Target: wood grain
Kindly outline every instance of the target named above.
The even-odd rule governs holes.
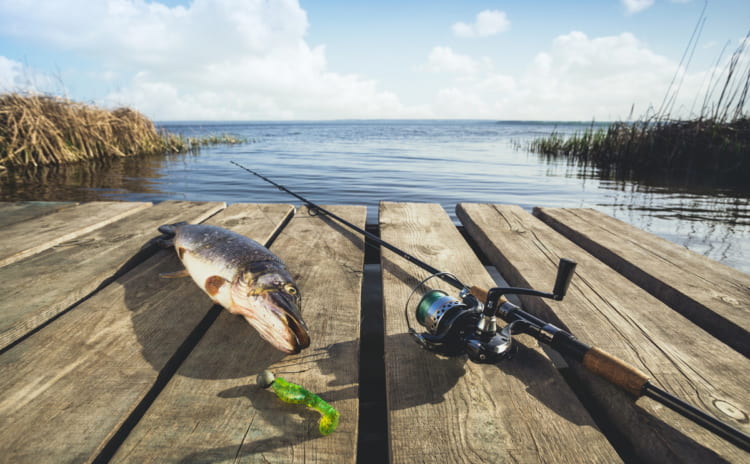
[[[534,208],[534,215],[608,265],[716,337],[750,358],[750,275],[746,274],[592,209],[546,208]]]
[[[299,462],[341,463],[354,462],[356,455],[358,408],[358,350],[360,294],[363,264],[363,243],[361,238],[341,229],[319,216],[309,216],[303,207],[270,247],[297,277],[302,297],[303,316],[310,329],[312,345],[298,355],[285,357],[261,339],[253,329],[226,311],[221,314],[114,456],[113,462]],[[283,403],[271,392],[255,385],[256,375],[267,368],[289,381],[301,385],[320,396],[340,411],[341,417],[339,428],[329,436],[320,436],[317,428],[318,414],[301,406]],[[365,207],[328,207],[332,212],[364,228]]]
[[[87,462],[95,458],[134,410],[138,408],[178,349],[212,307],[210,300],[190,279],[161,279],[158,274],[175,270],[182,267],[173,250],[162,250],[51,323],[0,355],[0,456],[9,462]],[[252,215],[252,236],[262,242],[273,235],[293,209],[288,205],[255,205],[247,207],[232,205],[210,221],[222,225],[222,217],[229,221],[238,221]]]
[[[514,358],[495,365],[472,364],[464,357],[445,359],[420,349],[408,333],[404,317],[404,306],[412,287],[428,275],[387,250],[382,252],[385,322],[385,358],[391,461],[395,463],[459,463],[546,462],[567,463],[594,462],[619,462],[619,458],[535,340],[524,336],[517,338],[519,348]],[[453,273],[465,284],[487,288],[494,287],[494,282],[442,208],[436,204],[384,203],[380,205],[381,238],[442,270]],[[430,286],[441,288],[454,295],[458,292],[434,279]]]
[[[59,314],[115,277],[144,259],[155,251],[156,247],[150,244],[150,239],[160,235],[157,230],[158,226],[184,220],[190,222],[201,222],[225,207],[224,203],[173,202],[169,201],[144,210],[101,228],[56,245],[30,257],[0,268],[0,325],[0,349],[4,348]]]
[[[73,239],[149,207],[152,203],[140,202],[90,202],[39,217],[9,225],[0,229],[0,267],[7,265],[56,245]]]
[[[18,202],[0,202],[0,229],[16,223],[25,221],[78,205],[76,202],[56,202],[34,201],[20,201]]]
[[[583,342],[607,351],[649,375],[656,385],[748,433],[748,412],[750,405],[750,361],[713,337],[517,206],[459,204],[457,214],[467,231],[511,285],[546,290],[553,286],[558,258],[565,257],[577,261],[578,265],[568,294],[563,302],[549,302],[536,298],[521,298],[526,310],[572,332]],[[747,462],[749,455],[648,398],[642,398],[636,403],[623,391],[583,370],[577,363],[571,363],[572,372],[595,404],[625,440],[639,462]]]

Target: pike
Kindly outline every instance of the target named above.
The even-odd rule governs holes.
[[[262,337],[276,348],[290,354],[297,353],[311,344],[308,329],[301,316],[301,297],[297,286],[283,262],[264,246],[247,237],[220,227],[182,223],[161,226],[157,229],[164,235],[160,241],[163,246],[173,246],[185,269],[161,277],[180,277],[189,275],[210,298],[233,314],[241,315]]]
[[[232,160],[231,163],[271,184],[280,190],[302,201],[312,213],[330,217],[346,227],[363,235],[373,243],[383,247],[430,273],[432,277],[437,277],[461,291],[462,298],[486,303],[480,321],[493,321],[497,316],[508,323],[505,329],[497,332],[496,337],[510,337],[515,331],[514,326],[520,327],[519,331],[530,335],[565,355],[580,362],[584,368],[626,391],[636,398],[645,396],[658,402],[720,437],[746,451],[750,451],[750,436],[744,432],[667,392],[655,385],[647,374],[599,348],[590,346],[580,341],[573,335],[527,312],[507,300],[502,294],[526,294],[561,300],[566,293],[576,265],[573,261],[561,259],[553,293],[546,293],[531,289],[515,288],[495,288],[487,290],[476,286],[468,287],[450,273],[442,272],[375,235],[354,225],[283,186]],[[438,336],[418,336],[410,327],[410,333],[418,339],[424,347],[440,346],[436,343],[431,346],[428,340],[443,342]],[[425,314],[430,302],[423,299],[418,308],[418,317]],[[454,328],[448,327],[442,335],[447,337]],[[462,316],[472,311],[462,311]]]

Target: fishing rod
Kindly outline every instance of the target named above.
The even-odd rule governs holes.
[[[234,161],[229,162],[269,183],[284,192],[293,196],[303,202],[311,212],[330,217],[345,226],[363,235],[367,238],[379,245],[395,253],[404,259],[420,267],[428,272],[432,275],[439,275],[444,281],[458,289],[462,289],[466,287],[453,276],[441,272],[428,264],[381,239],[376,235],[369,232],[351,223],[296,193],[260,174]]]
[[[488,290],[475,286],[466,286],[453,274],[443,272],[361,228],[260,174],[238,163],[230,161],[235,165],[302,201],[311,212],[329,217],[423,269],[431,274],[413,289],[405,304],[404,314],[409,332],[418,344],[427,350],[446,356],[467,355],[470,360],[477,363],[496,363],[511,356],[514,350],[513,335],[523,333],[533,337],[569,358],[577,361],[587,370],[622,388],[636,398],[643,396],[649,397],[742,449],[750,453],[750,436],[740,430],[697,408],[653,384],[649,376],[635,367],[600,349],[581,342],[572,334],[525,311],[504,297],[511,294],[536,296],[561,301],[565,297],[575,270],[576,262],[564,258],[560,260],[552,292],[544,292],[532,289],[512,287],[496,287]],[[409,317],[409,303],[415,292],[433,278],[438,278],[460,290],[457,298],[441,290],[431,290],[424,295],[416,306],[415,318],[428,332],[419,333],[412,327]],[[501,330],[497,323],[498,317],[507,323]]]

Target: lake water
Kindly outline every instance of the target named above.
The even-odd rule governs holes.
[[[516,145],[555,130],[564,133],[583,130],[587,124],[474,121],[343,121],[339,122],[161,123],[160,127],[186,135],[231,134],[250,139],[250,143],[204,147],[200,153],[108,161],[104,163],[44,169],[27,176],[8,174],[0,177],[0,200],[64,200],[85,201],[104,199],[135,201],[192,200],[299,204],[296,200],[231,164],[230,159],[247,166],[320,204],[363,204],[368,206],[368,222],[376,223],[379,200],[440,203],[455,221],[455,205],[460,202],[484,202],[516,204],[530,211],[534,206],[594,208],[750,274],[750,196],[745,192],[605,179],[599,178],[596,172],[561,162],[546,162],[536,155],[518,149]]]

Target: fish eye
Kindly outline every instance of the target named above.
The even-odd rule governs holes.
[[[297,289],[294,285],[290,284],[286,284],[285,287],[285,291],[289,294],[294,296],[298,294],[298,290]]]

